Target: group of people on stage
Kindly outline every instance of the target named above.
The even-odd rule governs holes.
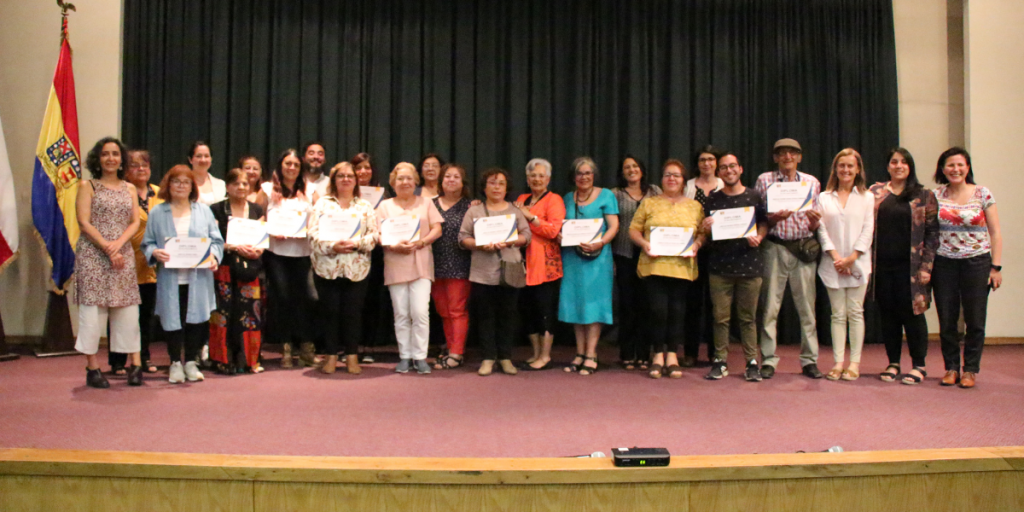
[[[370,154],[361,153],[326,170],[324,145],[316,142],[280,153],[267,180],[260,160],[246,155],[221,180],[211,175],[210,145],[197,140],[187,152],[189,165],[174,165],[156,186],[150,184],[150,155],[109,137],[97,142],[85,161],[93,179],[81,182],[76,210],[82,234],[75,251],[79,331],[76,348],[87,355],[87,385],[109,387],[96,358],[101,331],[109,322],[110,365],[133,386],[158,369],[150,361],[153,315],[159,317],[170,355],[169,382],[201,381],[204,359],[222,373],[262,372],[260,349],[264,338],[282,344],[281,367],[308,366],[333,374],[343,352],[348,373],[358,374],[386,333],[379,328],[389,292],[400,361],[394,371],[424,373],[463,366],[471,301],[482,355],[479,375],[549,369],[556,321],[573,324],[577,354],[563,370],[585,376],[598,372],[597,346],[603,324],[613,324],[613,293],[618,292],[620,366],[656,377],[680,378],[696,362],[700,345],[707,345],[710,381],[726,377],[731,325],[735,317],[748,382],[772,378],[778,365],[776,320],[788,284],[800,319],[802,372],[806,377],[853,381],[861,375],[865,296],[878,301],[888,365],[879,375],[883,381],[917,385],[926,378],[927,330],[924,314],[935,294],[945,370],[941,385],[975,386],[984,342],[988,292],[1001,287],[1001,240],[995,200],[989,189],[975,183],[969,152],[954,146],[938,157],[932,192],[921,186],[909,151],[897,147],[888,154],[889,181],[868,185],[862,155],[849,147],[836,154],[823,191],[817,178],[799,171],[803,150],[795,139],[780,139],[772,148],[777,169],[760,175],[752,189],[740,183],[744,170],[736,154],[706,146],[697,152],[691,174],[683,162],[671,158],[662,165],[659,185],[639,158],[624,156],[615,189],[598,187],[598,165],[586,156],[572,162],[573,189],[562,197],[550,190],[552,163],[536,157],[525,168],[529,191],[511,200],[508,170],[487,168],[479,178],[481,198],[475,200],[465,167],[428,153],[418,167],[404,161],[393,168],[381,195]],[[269,247],[225,244],[231,218],[259,220],[291,213],[309,216],[305,237],[270,236]],[[824,375],[819,369],[814,307],[817,276],[829,294],[834,364]],[[207,268],[168,268],[167,240],[177,237],[208,238],[213,265]],[[661,228],[687,228],[692,235],[685,255],[664,255],[652,233]],[[594,220],[600,227],[593,239],[563,248],[563,224],[576,220]],[[774,208],[769,190],[793,182],[806,190],[806,203],[797,208]],[[725,211],[746,211],[751,229],[739,237],[714,236]],[[533,355],[518,367],[511,361],[517,314],[528,332]],[[442,321],[445,348],[432,364],[428,363],[431,303]],[[484,241],[481,218],[504,217],[514,226],[504,242]],[[327,219],[354,217],[362,228],[348,240],[328,235]],[[417,235],[390,240],[387,223],[413,226]],[[912,361],[909,370],[900,363],[904,332]],[[957,324],[962,311],[966,326],[962,358]]]

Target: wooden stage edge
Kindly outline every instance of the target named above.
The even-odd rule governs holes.
[[[643,510],[647,511],[808,510],[1024,510],[1024,447],[977,448],[827,453],[699,456],[675,456],[667,468],[614,468],[611,459],[537,458],[367,458],[227,455],[22,449],[0,449],[0,511],[227,511],[266,512],[288,510],[346,511],[417,510]]]

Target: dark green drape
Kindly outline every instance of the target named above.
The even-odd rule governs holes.
[[[125,0],[123,135],[128,144],[151,149],[157,161],[156,175],[184,158],[185,147],[194,139],[208,139],[215,158],[214,173],[221,176],[241,154],[253,152],[267,163],[284,149],[315,139],[325,142],[329,164],[366,150],[375,156],[375,171],[383,178],[397,161],[418,161],[422,153],[435,152],[466,165],[474,176],[490,165],[512,169],[514,190],[524,188],[523,165],[532,157],[547,157],[556,167],[555,191],[567,189],[568,166],[575,156],[592,155],[602,169],[601,183],[610,185],[623,154],[632,153],[647,161],[656,180],[658,164],[671,156],[692,165],[692,150],[707,143],[737,151],[747,170],[746,182],[771,167],[770,146],[778,137],[796,137],[805,147],[803,170],[825,178],[833,155],[847,145],[862,150],[874,179],[884,172],[885,149],[898,141],[897,91],[891,0],[515,0]]]
[[[148,148],[154,156],[154,179],[185,158],[185,148],[195,138],[209,141],[214,159],[213,174],[222,175],[242,154],[255,153],[268,171],[281,150],[315,139],[326,144],[328,165],[365,150],[374,156],[376,175],[384,181],[395,162],[417,161],[427,151],[464,164],[474,177],[491,165],[511,169],[511,192],[525,190],[523,167],[531,157],[545,157],[554,163],[553,191],[567,192],[570,161],[581,155],[593,156],[601,169],[599,184],[612,185],[623,154],[631,153],[647,161],[654,182],[666,158],[682,159],[692,171],[692,151],[708,143],[737,152],[745,168],[745,184],[771,168],[770,147],[778,137],[795,137],[804,147],[802,170],[826,180],[833,155],[849,145],[862,151],[871,183],[885,176],[886,149],[898,141],[897,87],[892,0],[125,0],[122,138],[131,146]],[[829,340],[827,298],[821,289],[817,315],[822,344]],[[794,312],[788,307],[780,322],[780,337],[792,342],[798,330]]]

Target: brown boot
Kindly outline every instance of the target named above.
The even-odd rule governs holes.
[[[347,371],[351,374],[361,374],[362,370],[359,364],[359,358],[358,354],[347,354],[346,359]]]
[[[322,366],[320,367],[320,371],[325,374],[333,374],[337,366],[338,359],[338,355],[329,355],[324,358]]]
[[[282,354],[281,367],[288,369],[293,367],[292,350],[292,345],[289,343],[284,343],[282,346]]]
[[[321,365],[322,360],[315,355],[315,345],[311,342],[305,342],[300,345],[299,364],[303,366],[315,367]]]

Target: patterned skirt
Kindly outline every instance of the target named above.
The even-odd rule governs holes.
[[[243,353],[248,368],[257,368],[259,361],[264,313],[262,302],[263,295],[259,278],[249,282],[239,282],[232,280],[229,266],[220,266],[215,273],[215,285],[217,308],[212,312],[210,320],[210,339],[209,344],[210,358],[218,363],[227,364],[234,361],[235,354]]]

